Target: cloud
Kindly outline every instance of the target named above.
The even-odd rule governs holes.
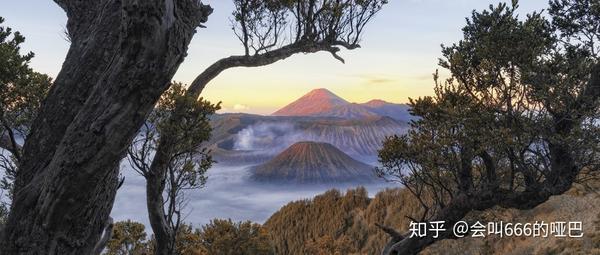
[[[394,82],[395,80],[387,78],[368,78],[367,81],[370,84],[382,84]]]
[[[396,78],[392,77],[388,75],[374,74],[361,74],[357,75],[353,75],[355,77],[362,80],[364,84],[371,85],[382,85],[396,82],[399,80]]]
[[[251,108],[247,106],[242,104],[236,104],[233,106],[233,110],[248,110]]]
[[[423,74],[401,75],[375,74],[364,74],[354,75],[353,77],[357,78],[362,80],[362,85],[374,86],[381,85],[393,85],[397,83],[416,82],[426,82],[433,81],[433,73],[425,73]],[[448,74],[442,70],[440,72],[440,80],[445,80],[448,76]]]
[[[234,146],[235,150],[269,151],[272,153],[279,153],[289,146],[299,141],[314,140],[310,138],[300,130],[298,130],[294,124],[285,122],[283,123],[275,123],[265,122],[251,125],[238,132],[235,137]]]
[[[216,164],[208,172],[208,180],[205,187],[199,190],[190,190],[185,193],[188,205],[182,212],[185,216],[184,221],[197,227],[209,223],[211,219],[217,218],[226,219],[230,218],[234,221],[242,221],[249,220],[263,224],[269,217],[283,206],[289,202],[311,198],[332,188],[336,188],[342,191],[358,186],[358,184],[330,184],[297,186],[257,183],[250,180],[250,166],[237,166],[233,167]],[[148,233],[152,232],[147,216],[145,188],[145,179],[137,173],[125,162],[121,170],[125,178],[125,183],[119,190],[111,216],[117,221],[130,219],[144,224]],[[364,184],[372,196],[377,192],[390,187],[395,187],[396,184],[384,182]]]

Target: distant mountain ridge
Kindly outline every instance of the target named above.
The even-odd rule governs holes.
[[[305,142],[307,141],[294,144],[266,163],[253,167],[253,172],[252,179],[265,182],[280,182],[302,184],[309,184],[339,182],[355,182],[366,183],[374,181],[376,178],[371,166],[358,161],[352,158],[334,146],[328,143],[314,142]]]
[[[265,163],[295,143],[302,141],[310,141],[330,144],[354,159],[371,164],[376,164],[377,158],[377,153],[386,137],[405,133],[410,128],[408,123],[411,119],[407,105],[390,103],[379,99],[372,100],[365,103],[352,103],[338,96],[326,89],[315,89],[269,116],[237,113],[221,114],[213,116],[211,123],[213,130],[211,141],[207,142],[216,161],[222,164],[236,165]]]
[[[396,104],[377,99],[361,104],[349,102],[326,89],[320,88],[311,91],[293,102],[273,113],[272,116],[307,116],[332,117],[346,119],[355,119],[374,118],[384,116],[403,121],[409,121],[411,117],[408,106],[404,104]]]
[[[267,116],[243,114],[222,114],[213,116],[211,123],[214,131],[211,140],[207,145],[211,148],[213,156],[218,162],[231,164],[262,163],[278,154],[293,144],[300,141],[312,141],[329,143],[355,159],[373,164],[377,159],[377,152],[381,147],[381,143],[387,136],[404,134],[409,128],[407,123],[387,117],[383,117],[363,119],[344,119],[324,117],[272,116]]]
[[[326,111],[320,112],[314,116],[329,117],[333,117],[347,119],[352,119],[375,118],[381,116],[375,112],[371,109],[368,108],[363,105],[355,103],[350,103],[338,106]]]

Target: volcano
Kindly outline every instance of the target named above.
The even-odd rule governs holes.
[[[346,183],[350,182],[363,183],[367,183],[375,181],[376,177],[373,171],[373,167],[358,161],[352,158],[334,146],[328,143],[310,142],[299,142],[292,145],[274,158],[266,163],[252,168],[252,178],[257,181],[265,182],[307,184],[328,183]]]
[[[409,113],[409,107],[404,104],[396,104],[377,99],[361,104],[349,102],[326,89],[320,88],[312,91],[284,107],[272,114],[274,116],[293,116],[316,117],[326,117],[342,119],[371,119],[383,116],[406,122],[410,121],[412,117]]]
[[[305,95],[281,109],[271,115],[278,116],[308,116],[317,115],[320,113],[328,111],[336,107],[346,105],[350,103],[326,89],[320,88],[311,91]]]
[[[328,117],[333,117],[345,119],[361,119],[376,118],[381,116],[376,113],[363,105],[353,103],[349,103],[341,106],[337,106],[327,111],[321,112],[315,116]]]

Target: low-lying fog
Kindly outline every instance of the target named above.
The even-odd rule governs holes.
[[[249,220],[260,223],[264,223],[277,210],[289,202],[313,197],[329,189],[336,188],[344,191],[350,188],[355,188],[359,184],[339,184],[304,186],[282,185],[270,185],[249,181],[248,166],[224,166],[216,164],[209,171],[209,176],[206,186],[202,189],[188,192],[189,203],[185,211],[186,215],[185,222],[191,223],[196,227],[208,223],[211,219],[218,218],[225,219],[230,218],[235,221]],[[145,183],[144,179],[131,169],[127,167],[122,171],[125,178],[125,182],[118,192],[115,204],[111,216],[117,221],[129,219],[141,222],[148,226],[146,207]],[[365,185],[370,196],[387,187],[395,187],[393,183],[382,183]]]

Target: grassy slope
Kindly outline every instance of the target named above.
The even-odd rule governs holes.
[[[391,189],[379,193],[372,199],[368,199],[364,190],[352,191],[346,194],[330,191],[311,200],[292,202],[273,215],[265,224],[270,233],[275,247],[278,254],[378,254],[387,239],[386,235],[376,227],[374,223],[381,223],[406,232],[409,221],[404,215],[416,215],[420,209],[417,204],[406,191],[399,189]],[[580,239],[519,237],[497,238],[468,238],[440,241],[423,252],[425,254],[600,254],[600,194],[581,188],[574,188],[569,193],[555,197],[534,209],[525,211],[509,210],[498,208],[474,214],[470,216],[479,219],[520,223],[540,221],[583,221],[584,237]]]

